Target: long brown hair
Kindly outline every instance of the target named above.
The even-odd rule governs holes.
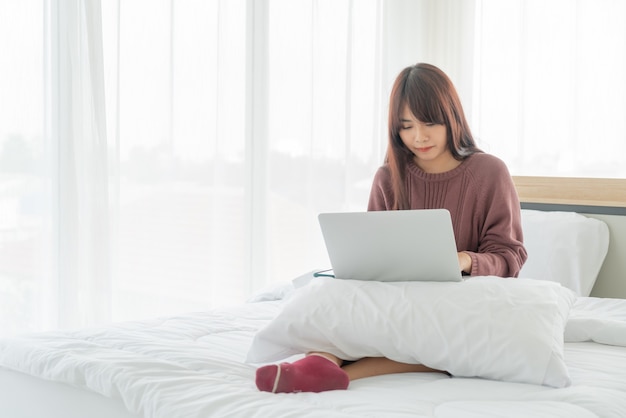
[[[391,171],[392,181],[395,199],[394,209],[409,209],[409,204],[404,180],[407,166],[413,160],[413,154],[404,144],[399,134],[401,126],[401,116],[405,103],[417,119],[423,122],[441,124],[446,126],[447,145],[455,159],[460,161],[477,152],[481,152],[474,140],[464,114],[460,100],[454,85],[445,73],[433,65],[422,63],[418,63],[401,71],[394,83],[390,97],[388,126],[389,138],[386,161]]]

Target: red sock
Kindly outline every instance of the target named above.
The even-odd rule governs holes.
[[[349,378],[345,371],[332,361],[319,355],[310,355],[293,363],[286,363],[267,365],[256,370],[256,384],[259,390],[268,392],[281,393],[304,392],[319,392],[332,390],[347,389],[349,382]]]

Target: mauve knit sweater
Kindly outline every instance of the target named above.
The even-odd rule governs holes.
[[[521,223],[520,203],[509,172],[505,164],[497,157],[484,153],[477,153],[468,157],[456,168],[447,172],[434,174],[424,172],[416,164],[409,164],[406,175],[406,185],[411,209],[425,209],[444,208],[450,211],[458,251],[466,251],[472,259],[471,276],[492,275],[503,277],[517,277],[521,268],[528,256],[524,247]],[[393,193],[389,167],[385,165],[378,169],[373,182],[368,207],[369,211],[390,210],[393,203]]]

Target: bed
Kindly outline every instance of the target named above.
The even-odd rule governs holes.
[[[568,379],[540,383],[514,375],[464,376],[461,371],[450,377],[441,373],[395,374],[352,381],[348,390],[317,393],[274,394],[258,391],[254,383],[255,369],[265,362],[251,362],[260,359],[258,339],[282,318],[289,327],[300,316],[287,314],[314,285],[288,282],[261,291],[247,303],[233,307],[87,329],[38,333],[0,340],[0,416],[13,418],[134,417],[433,417],[626,417],[626,261],[622,255],[626,244],[626,205],[616,206],[541,201],[520,185],[525,233],[530,257],[521,278],[544,286],[540,295],[557,294],[558,304],[545,299],[541,308],[553,313],[551,349],[564,366],[559,372]],[[531,332],[524,335],[523,327],[508,327],[506,335],[513,335],[521,357],[525,354],[524,340],[537,337]],[[500,356],[489,352],[481,361],[487,369],[506,367]],[[281,355],[293,360],[300,355],[287,350]],[[533,323],[528,311],[524,311],[525,322]],[[456,338],[463,332],[453,327]]]

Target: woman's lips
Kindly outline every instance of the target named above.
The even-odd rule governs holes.
[[[430,146],[428,147],[424,147],[416,148],[416,149],[418,152],[423,153],[427,152],[433,148],[434,148],[434,146]]]

